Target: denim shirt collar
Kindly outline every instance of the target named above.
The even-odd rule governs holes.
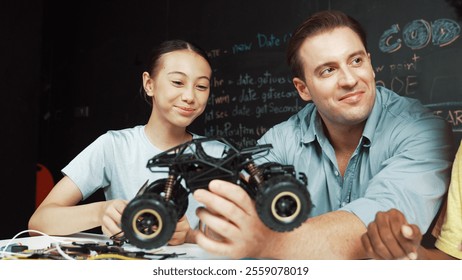
[[[374,142],[375,133],[379,125],[380,118],[383,114],[383,110],[384,110],[386,105],[384,99],[385,95],[383,95],[386,89],[380,86],[376,86],[376,93],[375,97],[374,106],[367,120],[363,133],[363,142],[367,141],[369,145]]]
[[[306,144],[312,142],[316,139],[317,131],[315,123],[322,121],[320,119],[316,120],[320,117],[317,117],[317,109],[314,103],[310,102],[301,110],[297,114],[299,119],[301,123],[300,127],[301,131],[301,142]]]

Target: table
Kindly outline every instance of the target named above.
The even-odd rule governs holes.
[[[13,240],[9,239],[5,240],[0,240],[0,254],[2,254],[4,246],[15,243],[28,246],[28,250],[38,250],[48,248],[53,244],[64,245],[69,245],[73,242],[84,243],[91,243],[106,244],[106,242],[113,243],[110,239],[103,235],[90,233],[79,233],[67,236],[52,236],[42,235],[30,237],[20,237]],[[227,258],[210,254],[205,251],[195,244],[185,243],[185,244],[174,246],[165,246],[152,250],[142,250],[129,244],[125,244],[121,247],[126,251],[140,251],[166,255],[171,254],[175,254],[172,260],[176,259],[181,260],[187,259],[194,260],[212,260],[210,259],[222,260]]]

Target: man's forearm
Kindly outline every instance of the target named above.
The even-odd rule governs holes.
[[[285,233],[274,233],[268,240],[268,244],[261,253],[261,258],[287,259],[323,259],[327,260],[340,259],[362,259],[366,257],[361,242],[361,235],[366,232],[366,228],[362,221],[353,214],[345,211],[335,211],[326,214],[308,219],[302,226],[293,231]]]

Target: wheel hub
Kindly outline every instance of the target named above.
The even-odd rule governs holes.
[[[301,210],[301,202],[299,198],[295,194],[291,192],[285,191],[277,195],[273,200],[271,206],[271,210],[275,218],[285,223],[289,223],[293,221],[297,217]]]

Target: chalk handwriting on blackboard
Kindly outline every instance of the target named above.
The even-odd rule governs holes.
[[[401,48],[403,42],[408,47],[414,50],[420,49],[425,47],[429,44],[430,40],[434,46],[445,46],[450,44],[458,38],[461,30],[460,26],[456,21],[449,19],[440,19],[430,22],[423,19],[418,19],[410,22],[404,27],[401,34],[403,39],[399,38],[400,32],[399,24],[393,24],[389,29],[385,30],[380,38],[379,45],[380,50],[385,53],[389,53],[394,52]]]
[[[408,22],[401,31],[398,23],[391,25],[389,29],[385,30],[380,37],[379,42],[379,50],[386,54],[391,54],[403,50],[403,46],[413,53],[401,61],[391,60],[394,62],[387,65],[374,65],[374,69],[378,75],[377,84],[387,87],[399,94],[420,99],[425,103],[432,103],[432,100],[426,100],[430,95],[424,96],[417,96],[417,94],[422,94],[422,88],[419,87],[419,80],[423,74],[419,65],[423,59],[418,55],[418,51],[430,45],[438,47],[446,47],[454,43],[460,36],[461,28],[458,22],[447,18],[443,18],[431,21],[423,19],[418,19]],[[433,88],[432,84],[429,88]]]
[[[276,56],[278,62],[284,62],[285,54],[285,46],[292,33],[277,34],[270,32],[256,32],[251,40],[240,40],[218,48],[213,48],[208,51],[209,56],[218,67],[214,73],[212,80],[212,89],[208,102],[208,107],[204,113],[205,135],[225,137],[234,142],[239,148],[256,145],[256,140],[262,136],[271,126],[299,111],[304,105],[293,85],[290,71],[281,71],[279,66],[275,67],[271,64],[265,62],[267,57]],[[259,62],[259,57],[264,57],[263,63]]]
[[[429,107],[434,113],[435,114],[440,116],[447,120],[452,126],[454,132],[462,132],[462,102],[448,102],[446,103],[445,103],[429,105],[426,107]]]

